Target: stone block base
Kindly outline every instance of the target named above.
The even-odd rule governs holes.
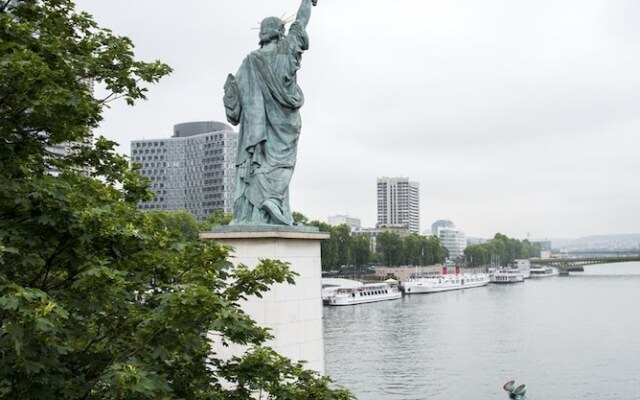
[[[324,374],[324,349],[322,315],[321,282],[320,241],[329,238],[329,233],[274,230],[274,231],[239,231],[205,232],[200,233],[200,238],[214,240],[233,249],[231,261],[234,265],[243,264],[250,268],[256,266],[260,259],[275,259],[289,263],[291,269],[298,274],[295,285],[283,284],[276,284],[260,298],[253,297],[242,303],[242,308],[261,326],[269,328],[275,338],[266,344],[281,354],[293,360],[306,360],[308,368]],[[220,348],[215,351],[222,357],[238,354],[240,347]]]

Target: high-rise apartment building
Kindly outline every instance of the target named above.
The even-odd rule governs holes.
[[[405,226],[413,233],[419,233],[419,183],[409,181],[409,179],[400,177],[392,178],[383,177],[377,179],[377,208],[378,212],[377,227],[392,226]]]
[[[211,121],[180,123],[175,126],[172,138],[131,141],[131,161],[141,165],[141,174],[151,179],[151,188],[156,196],[152,201],[139,203],[140,210],[187,210],[201,220],[218,209],[228,214],[232,212],[235,183],[235,165],[237,146],[237,133],[227,124]]]

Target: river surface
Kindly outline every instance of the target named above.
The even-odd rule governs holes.
[[[441,293],[406,296],[399,300],[352,306],[324,308],[325,371],[337,384],[350,389],[359,400],[420,400],[507,399],[501,385],[514,378],[516,384],[527,383],[527,400],[581,399],[585,400],[640,399],[640,263],[585,266],[585,272],[565,277],[530,279],[521,284],[497,285]]]

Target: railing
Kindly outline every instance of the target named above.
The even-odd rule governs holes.
[[[603,257],[579,257],[559,258],[537,259],[531,259],[530,261],[532,265],[547,266],[553,266],[558,268],[562,271],[581,270],[582,266],[589,265],[630,262],[640,261],[640,256],[634,255],[636,256],[625,256]]]

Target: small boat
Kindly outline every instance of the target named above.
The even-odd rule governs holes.
[[[531,278],[541,278],[545,277],[558,276],[559,272],[557,268],[551,267],[538,266],[536,267],[532,267],[530,270],[530,274]]]
[[[456,274],[447,274],[446,267],[443,267],[442,275],[427,277],[415,276],[402,283],[402,289],[405,294],[410,294],[433,293],[446,291],[480,287],[488,284],[490,280],[488,274],[460,274],[460,267],[456,267]]]
[[[524,276],[523,272],[513,268],[502,268],[495,270],[490,273],[490,279],[492,283],[505,284],[524,282]]]
[[[384,282],[386,283],[373,283],[365,284],[360,287],[354,287],[348,288],[344,287],[337,289],[336,293],[328,299],[328,305],[333,306],[341,306],[352,305],[398,299],[403,295],[396,284]]]

